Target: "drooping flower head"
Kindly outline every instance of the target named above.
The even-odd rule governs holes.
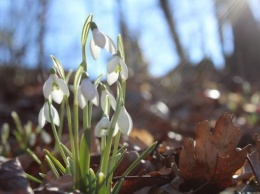
[[[50,72],[51,72],[49,77],[46,81],[43,86],[43,93],[45,98],[47,99],[51,98],[52,99],[57,103],[59,104],[62,102],[64,95],[69,96],[69,90],[67,85],[66,82],[57,76],[55,71],[53,67]]]
[[[96,60],[99,56],[101,47],[102,49],[104,48],[109,52],[113,54],[116,53],[116,48],[115,44],[111,38],[107,35],[101,31],[100,31],[95,22],[91,22],[90,25],[90,26],[92,33],[92,37],[90,43],[90,49],[92,57]]]
[[[127,80],[128,76],[128,70],[127,66],[123,60],[122,60],[120,52],[118,51],[108,63],[107,68],[107,81],[109,85],[111,85],[117,81],[120,73],[121,77],[125,80]]]
[[[101,119],[97,124],[94,130],[95,134],[96,137],[100,137],[104,136],[108,134],[108,132],[111,122],[108,117],[107,115],[104,115]],[[113,135],[114,137],[118,132],[118,126],[116,125],[114,130]]]
[[[58,112],[57,111],[53,106],[54,105],[50,105],[50,108],[48,102],[49,101],[46,101],[40,111],[38,117],[38,121],[40,128],[43,128],[46,123],[46,121],[50,123],[51,123],[51,118],[52,116],[53,122],[54,124],[58,126],[60,125],[60,121]],[[50,115],[51,112],[51,116]]]
[[[80,108],[82,108],[83,109],[86,105],[88,101],[93,101],[91,102],[97,106],[99,105],[99,95],[97,89],[92,83],[89,79],[87,73],[84,73],[83,76],[84,77],[81,82],[81,83],[78,88],[78,100]]]

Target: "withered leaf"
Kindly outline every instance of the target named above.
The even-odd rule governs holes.
[[[183,149],[180,153],[179,164],[180,174],[183,179],[191,185],[192,189],[196,189],[201,186],[205,188],[209,188],[214,191],[221,190],[231,185],[232,183],[232,176],[244,163],[247,156],[248,150],[252,145],[249,145],[242,149],[238,149],[236,147],[241,136],[241,132],[232,122],[233,116],[225,112],[217,121],[215,128],[211,133],[209,124],[206,120],[199,123],[196,129],[196,133],[195,140],[188,138],[183,141]]]
[[[169,194],[184,194],[183,192],[179,191],[179,186],[182,182],[181,178],[178,176],[174,178],[170,183],[166,184],[165,185],[161,187],[161,189]],[[186,191],[185,193],[187,193]]]
[[[58,178],[54,178],[54,175],[51,170],[47,174],[43,183],[39,188],[34,190],[34,192],[38,194],[47,193],[63,193],[72,190],[73,186],[73,177],[70,175],[64,175]]]
[[[124,178],[124,181],[120,190],[120,193],[125,194],[131,194],[139,190],[140,189],[147,187],[163,185],[171,181],[168,175],[172,173],[168,171],[171,169],[169,169],[163,168],[165,169],[161,169],[158,171],[154,171],[146,175],[140,176],[128,176]],[[120,177],[115,177],[114,180],[117,179],[122,178]]]
[[[4,161],[2,163],[2,159],[1,157],[0,166],[0,193],[33,193],[25,174],[18,159],[17,158],[15,159]]]

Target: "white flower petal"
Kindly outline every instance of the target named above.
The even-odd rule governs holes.
[[[99,106],[99,94],[96,88],[96,93],[94,98],[93,98],[91,102],[94,104],[94,105]]]
[[[101,106],[103,111],[105,111],[106,103],[106,98],[108,97],[110,104],[114,111],[116,108],[116,101],[114,97],[111,93],[106,90],[103,90],[101,94]]]
[[[105,111],[106,103],[106,97],[107,95],[106,90],[103,90],[101,93],[101,107],[103,111]]]
[[[95,133],[95,136],[98,137],[102,137],[106,135],[107,135],[107,130],[105,129],[100,128],[99,131],[95,131],[98,133]]]
[[[45,98],[48,99],[50,95],[55,102],[60,104],[63,99],[63,97],[64,95],[69,96],[69,92],[67,84],[61,79],[56,75],[55,74],[51,74],[44,84],[43,87],[43,93]],[[57,86],[57,88],[54,87],[54,84],[58,85]]]
[[[86,105],[87,103],[85,99],[85,98],[81,92],[81,90],[80,85],[78,89],[77,99],[78,99],[79,106],[82,110]]]
[[[55,75],[51,74],[46,81],[43,86],[43,93],[45,98],[48,99],[50,94],[51,94],[53,86],[54,77],[53,76]]]
[[[108,129],[110,125],[110,121],[109,121],[108,117],[104,116],[97,124],[94,131],[95,132],[95,136],[97,137],[101,137],[107,134],[107,129]]]
[[[69,91],[68,86],[65,81],[60,78],[56,75],[55,76],[55,81],[57,84],[59,88],[63,93],[65,95],[69,97]]]
[[[121,72],[120,73],[121,77],[125,80],[127,80],[128,76],[128,68],[124,61],[123,61],[121,58],[119,62],[121,67]]]
[[[44,116],[46,120],[46,121],[51,122],[50,116],[49,113],[49,106],[47,101],[46,103],[45,101],[43,110],[44,112]]]
[[[52,118],[53,118],[53,123],[58,126],[59,126],[60,122],[59,117],[57,110],[52,106],[54,105],[50,105]],[[51,120],[49,112],[49,107],[48,102],[45,102],[44,107],[44,112],[43,110],[45,118],[49,123],[51,123]]]
[[[115,71],[119,63],[120,58],[117,56],[115,56],[108,62],[107,67],[107,73],[109,74]]]
[[[122,132],[123,133],[127,135],[129,135],[133,127],[133,123],[131,118],[127,111],[126,110],[124,106],[122,106],[120,111],[119,114],[118,118],[117,123],[119,127],[119,128]]]
[[[116,108],[116,101],[114,97],[111,93],[107,91],[107,95],[108,95],[111,106],[113,109],[114,111]]]
[[[90,43],[90,51],[92,56],[95,60],[99,57],[100,51],[100,47],[97,46],[94,41],[92,37]]]
[[[99,121],[100,127],[105,129],[109,128],[111,122],[109,120],[107,116],[103,116],[105,117],[101,117],[103,118]]]
[[[64,94],[63,93],[60,89],[56,90],[58,89],[54,89],[51,93],[51,97],[56,103],[60,104],[62,102]]]
[[[110,85],[114,84],[118,79],[119,75],[119,73],[117,72],[113,72],[109,74],[107,74],[107,83]]]
[[[116,122],[115,128],[113,134],[114,137],[118,132],[119,130],[118,124]]]
[[[104,48],[106,44],[106,37],[104,33],[102,32],[97,28],[96,28],[92,30],[92,36],[94,40],[95,44],[96,45],[101,48]]]
[[[38,122],[41,129],[43,128],[46,122],[46,120],[44,114],[44,106],[43,106],[40,111],[38,117]]]
[[[59,114],[58,113],[56,109],[51,105],[51,110],[53,117],[53,121],[55,125],[59,126],[60,124]]]
[[[105,49],[109,52],[113,54],[117,53],[116,52],[116,47],[114,41],[107,35],[105,35],[106,40]]]
[[[96,90],[97,90],[96,88],[89,79],[85,78],[87,79],[82,79],[81,84],[81,91],[83,95],[86,99],[86,100],[90,101],[93,100],[93,99],[96,95]]]

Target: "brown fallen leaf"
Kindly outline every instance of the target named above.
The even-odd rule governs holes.
[[[124,177],[124,181],[121,188],[119,193],[122,194],[131,194],[137,191],[138,191],[137,193],[141,193],[137,190],[139,190],[142,189],[146,187],[157,186],[163,185],[170,182],[171,180],[170,176],[171,172],[171,169],[165,168],[163,168],[158,171],[154,171],[146,175],[138,176],[130,176]],[[123,177],[115,177],[114,180],[118,180]],[[141,191],[142,194],[144,192],[142,191]]]
[[[18,159],[17,158],[10,160],[6,160],[1,157],[0,160],[0,193],[11,193],[28,194],[33,193],[25,174]]]
[[[170,183],[166,184],[165,185],[161,187],[161,191],[162,190],[168,193],[169,194],[184,194],[183,192],[179,191],[179,187],[182,182],[181,178],[178,176],[174,178]],[[188,193],[186,192],[185,192],[186,194]],[[161,193],[163,193],[162,191]]]
[[[237,149],[236,147],[241,136],[241,132],[232,122],[233,116],[225,112],[218,120],[216,124],[215,129],[211,132],[208,121],[203,121],[199,123],[196,129],[196,133],[195,140],[188,138],[183,141],[183,149],[180,153],[179,164],[180,175],[190,187],[188,190],[191,189],[199,191],[199,193],[217,193],[227,187],[232,185],[232,176],[238,169],[242,167],[246,159],[248,151],[251,145],[249,145],[242,149]]]

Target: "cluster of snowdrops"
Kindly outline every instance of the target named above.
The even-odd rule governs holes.
[[[133,125],[131,117],[125,107],[125,99],[126,81],[128,77],[128,69],[125,60],[123,42],[120,35],[117,36],[117,46],[110,37],[101,31],[93,20],[93,16],[89,15],[83,27],[81,39],[82,51],[82,61],[75,72],[72,86],[68,84],[71,75],[71,71],[66,75],[60,62],[53,56],[51,56],[54,64],[50,71],[50,75],[43,86],[43,93],[46,101],[40,111],[38,119],[39,125],[42,129],[49,121],[55,140],[55,148],[61,156],[63,161],[59,162],[55,156],[46,151],[46,159],[51,169],[57,178],[65,174],[70,174],[73,178],[74,187],[71,189],[78,190],[84,193],[118,193],[125,177],[154,147],[155,143],[142,153],[127,169],[122,175],[120,180],[112,184],[113,173],[122,160],[127,150],[127,145],[119,147],[121,133],[129,135],[132,129]],[[116,98],[110,93],[105,84],[101,82],[103,75],[98,76],[93,82],[89,79],[87,67],[88,67],[86,51],[86,47],[89,34],[92,34],[90,41],[90,51],[93,58],[97,60],[100,54],[100,50],[104,49],[111,53],[111,58],[107,65],[107,74],[106,76],[108,85],[117,84],[117,91]],[[101,160],[99,166],[99,170],[95,172],[90,166],[90,159],[91,139],[93,131],[96,137],[101,138],[100,148]],[[103,113],[102,117],[92,131],[92,105],[101,107]],[[67,121],[70,141],[70,147],[66,147],[60,140],[63,128],[62,122]],[[60,113],[53,105],[54,102],[61,105]],[[73,108],[69,102],[69,97],[73,96]],[[80,124],[79,118],[81,113],[83,120]],[[80,136],[79,130],[84,130]]]

